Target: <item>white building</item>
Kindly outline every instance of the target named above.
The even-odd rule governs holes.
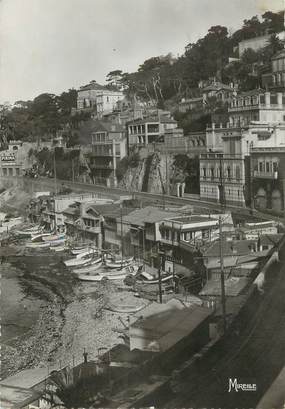
[[[77,101],[77,109],[80,110],[86,110],[86,109],[94,111],[94,113],[100,117],[104,114],[110,113],[115,109],[117,104],[119,100],[123,99],[123,92],[118,90],[112,90],[105,87],[95,82],[94,80],[87,85],[81,87],[78,92]]]
[[[264,92],[260,90],[255,90],[249,92],[240,94],[233,99],[229,108],[229,122],[226,124],[213,124],[207,128],[207,136],[206,134],[208,152],[200,155],[200,195],[202,199],[210,200],[224,204],[231,204],[243,206],[250,203],[251,195],[250,154],[252,149],[262,140],[268,139],[271,134],[278,138],[280,127],[279,123],[284,123],[285,119],[285,95],[280,92],[276,93]]]

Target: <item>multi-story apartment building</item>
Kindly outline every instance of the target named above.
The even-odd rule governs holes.
[[[277,212],[281,212],[284,210],[285,198],[285,187],[284,183],[285,179],[285,122],[278,124],[273,128],[258,136],[258,140],[252,148],[250,152],[251,156],[252,199],[252,203],[254,207],[261,210],[265,209]]]
[[[91,131],[91,151],[89,161],[90,161],[89,166],[92,172],[92,176],[95,183],[99,183],[108,186],[117,186],[117,176],[116,172],[118,163],[122,158],[126,156],[127,142],[125,129],[121,124],[100,121],[96,121],[92,127]]]
[[[263,87],[270,90],[283,91],[285,90],[285,48],[278,53],[271,59],[271,72],[267,73],[262,76],[262,81]]]
[[[225,204],[233,204],[243,206],[250,203],[251,199],[250,170],[250,152],[259,138],[264,138],[275,129],[277,125],[285,120],[285,95],[281,93],[276,93],[264,92],[260,90],[256,90],[247,93],[243,93],[234,98],[229,108],[229,123],[225,124],[213,124],[207,128],[207,144],[208,152],[200,155],[200,194],[201,198],[218,202]]]
[[[177,122],[169,116],[163,115],[158,115],[140,119],[134,120],[128,123],[127,127],[128,129],[128,143],[129,147],[136,146],[146,146],[151,143],[164,142],[164,138],[165,132],[172,129],[177,128]]]
[[[102,117],[102,115],[107,113],[112,112],[119,100],[123,99],[123,92],[115,89],[109,89],[99,84],[95,80],[86,85],[81,87],[78,92],[77,101],[77,110],[83,110],[87,109],[93,111],[98,117]]]

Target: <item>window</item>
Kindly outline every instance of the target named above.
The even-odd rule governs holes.
[[[236,179],[239,180],[241,176],[240,173],[240,167],[238,166],[236,166]]]
[[[278,170],[278,163],[277,162],[273,162],[273,172],[277,172]]]
[[[266,172],[269,173],[270,171],[270,166],[269,162],[266,162]]]
[[[228,194],[231,195],[231,190],[229,188]]]
[[[231,177],[231,169],[229,165],[227,168],[227,176],[229,180]]]
[[[259,162],[259,172],[262,172],[263,170],[263,162]]]
[[[203,176],[205,180],[206,177],[206,169],[204,166],[203,171]]]
[[[213,166],[210,170],[211,174],[211,178],[213,181],[214,177],[214,169]]]

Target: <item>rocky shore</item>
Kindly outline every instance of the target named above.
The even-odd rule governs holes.
[[[2,379],[25,369],[40,366],[62,366],[82,363],[84,348],[88,354],[88,359],[96,359],[100,348],[109,348],[124,341],[120,337],[120,332],[128,323],[128,314],[115,313],[106,309],[109,303],[141,306],[146,303],[142,300],[137,298],[121,283],[108,282],[104,283],[81,283],[74,278],[72,296],[64,297],[59,292],[60,285],[53,294],[50,286],[45,286],[41,280],[36,282],[41,286],[41,291],[46,290],[49,301],[47,306],[41,309],[37,322],[30,330],[23,335],[2,346],[1,373]]]

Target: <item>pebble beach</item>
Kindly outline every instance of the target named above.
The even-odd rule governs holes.
[[[128,318],[129,314],[113,312],[107,309],[109,303],[120,305],[145,306],[146,301],[134,296],[122,282],[113,282],[107,281],[103,283],[80,282],[74,274],[64,268],[59,258],[55,259],[51,253],[33,256],[23,256],[19,259],[12,260],[12,264],[16,263],[22,270],[26,279],[30,284],[30,291],[37,291],[37,294],[46,299],[46,304],[41,306],[38,318],[29,330],[2,345],[1,372],[2,379],[25,369],[41,366],[62,367],[66,365],[76,365],[83,361],[83,355],[84,349],[88,354],[88,359],[92,360],[97,358],[100,348],[110,348],[123,341],[120,335],[121,330],[128,326]]]

